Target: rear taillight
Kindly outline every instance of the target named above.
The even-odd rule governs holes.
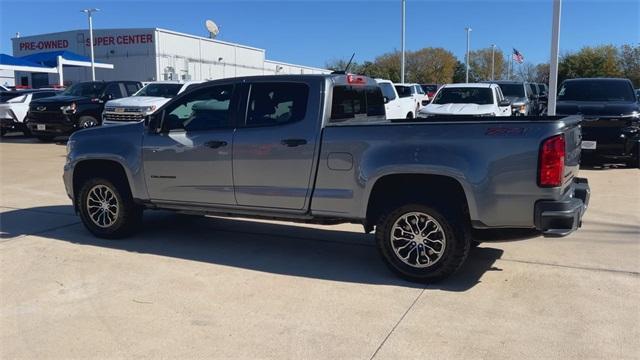
[[[564,135],[558,135],[547,139],[542,143],[539,162],[539,175],[538,184],[542,187],[556,187],[562,185],[563,176],[564,174],[565,144]]]
[[[366,84],[367,81],[365,77],[364,76],[354,75],[350,75],[347,75],[347,82],[350,84]]]

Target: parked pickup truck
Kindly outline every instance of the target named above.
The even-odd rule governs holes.
[[[142,121],[146,115],[149,115],[158,109],[172,98],[188,89],[191,86],[201,83],[201,81],[178,82],[176,81],[163,81],[161,82],[151,82],[145,85],[137,92],[131,96],[108,101],[105,105],[102,115],[102,125],[109,125],[120,124],[130,122]]]
[[[118,238],[131,234],[141,223],[143,209],[167,209],[185,213],[262,218],[325,224],[360,223],[367,233],[375,229],[377,246],[390,268],[406,279],[429,282],[445,278],[461,267],[472,245],[470,229],[513,228],[534,228],[549,236],[565,236],[579,228],[589,199],[589,183],[577,176],[580,153],[580,117],[522,118],[445,117],[427,122],[406,119],[386,120],[383,94],[374,79],[352,75],[281,75],[226,79],[204,83],[170,101],[143,122],[81,130],[70,136],[63,176],[66,190],[87,229],[97,237]]]
[[[77,83],[71,86],[57,96],[31,101],[26,120],[27,126],[32,134],[42,141],[48,141],[58,136],[67,135],[77,130],[100,125],[105,102],[110,100],[132,95],[142,87],[142,83],[135,81],[96,81]]]
[[[580,114],[585,118],[582,124],[582,133],[584,141],[582,142],[583,156],[582,160],[589,162],[625,162],[629,167],[640,168],[640,101],[634,93],[631,81],[627,79],[605,78],[566,79],[561,85],[558,94],[556,113],[565,115]]]

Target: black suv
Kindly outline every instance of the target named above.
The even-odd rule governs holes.
[[[637,98],[630,80],[615,78],[587,78],[566,80],[561,85],[558,93],[556,111],[557,115],[566,115],[581,114],[584,118],[582,125],[582,159],[593,161],[601,160],[610,161],[622,161],[633,167],[640,167],[640,105]]]
[[[71,86],[57,96],[31,102],[26,120],[29,130],[38,138],[43,141],[52,139],[56,136],[68,135],[76,130],[100,125],[105,102],[112,99],[131,96],[141,88],[142,84],[136,81],[96,81],[78,83]]]

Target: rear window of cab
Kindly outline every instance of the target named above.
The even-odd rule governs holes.
[[[361,117],[366,117],[385,116],[384,99],[379,86],[364,86],[338,85],[333,88],[333,94],[331,114],[331,118],[332,122],[338,122]]]

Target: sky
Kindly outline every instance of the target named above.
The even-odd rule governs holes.
[[[265,49],[267,59],[321,67],[329,61],[348,58],[355,52],[355,62],[370,60],[383,53],[400,49],[401,0],[337,1],[216,1],[212,0],[96,1],[85,0],[61,1],[0,0],[0,53],[12,53],[11,39],[18,31],[22,36],[87,28],[87,19],[80,9],[92,7],[101,9],[94,17],[94,28],[118,28],[157,27],[197,35],[208,36],[203,23],[207,19],[213,19],[221,28],[219,39]],[[549,61],[551,30],[552,0],[407,0],[406,44],[407,50],[415,50],[425,47],[443,47],[453,52],[459,59],[463,59],[466,47],[465,27],[471,26],[471,49],[486,48],[493,44],[507,52],[514,48],[518,49],[528,62],[539,63]],[[605,44],[640,44],[640,0],[563,0],[560,45],[561,53],[578,50],[583,47]]]

